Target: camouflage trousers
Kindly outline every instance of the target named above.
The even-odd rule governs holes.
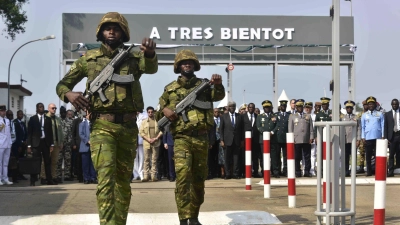
[[[62,177],[62,173],[64,170],[64,178],[71,178],[71,156],[71,146],[66,144],[67,145],[64,145],[62,150],[60,150],[58,159],[57,168],[57,177],[60,178]],[[64,169],[62,169],[63,159],[64,161]]]
[[[123,124],[117,124],[98,119],[93,124],[90,140],[91,146],[91,156],[97,175],[98,182],[97,189],[97,202],[100,220],[100,224],[105,225],[115,225],[126,224],[127,216],[131,198],[131,193],[130,180],[132,173],[134,160],[136,152],[138,129],[135,121],[130,121]]]
[[[195,137],[176,135],[174,142],[174,156],[176,175],[176,181],[175,198],[177,206],[179,219],[181,220],[191,218],[198,218],[200,207],[204,200],[204,193],[205,182],[208,172],[207,160],[208,156],[208,139],[207,135]]]
[[[362,141],[360,141],[359,150],[359,163],[360,165],[358,166],[364,166],[365,158],[365,147]]]

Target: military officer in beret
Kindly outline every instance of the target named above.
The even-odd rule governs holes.
[[[313,106],[313,103],[311,102],[305,102],[304,107],[304,112],[308,114],[311,114]]]
[[[341,121],[352,121],[357,122],[357,127],[355,128],[351,126],[346,126],[345,129],[345,167],[346,177],[349,177],[350,175],[349,165],[351,152],[352,137],[352,133],[353,129],[357,129],[357,137],[356,135],[357,141],[357,146],[358,148],[360,137],[361,137],[360,130],[360,121],[357,116],[353,113],[355,102],[350,100],[344,102],[344,105],[347,113],[346,114],[342,114],[340,115]],[[342,156],[343,158],[343,154],[341,154]]]
[[[304,177],[311,177],[310,171],[311,167],[310,157],[311,147],[311,143],[313,142],[314,136],[312,129],[313,129],[313,123],[310,115],[303,112],[304,103],[304,99],[298,99],[295,104],[296,106],[296,113],[290,115],[289,122],[289,133],[294,133],[295,151],[295,173],[296,177],[302,177],[300,163],[302,159],[302,155],[304,154],[305,162]]]
[[[361,138],[364,144],[365,148],[366,157],[367,171],[367,176],[372,176],[371,159],[373,154],[376,147],[376,140],[381,138],[384,139],[384,113],[376,110],[376,97],[371,96],[366,99],[368,106],[368,111],[363,114],[361,118]]]
[[[288,101],[286,100],[280,100],[279,112],[275,113],[278,119],[277,127],[275,136],[276,135],[278,143],[277,145],[278,149],[278,155],[282,151],[283,164],[282,173],[280,173],[284,176],[287,176],[287,148],[286,135],[288,132],[288,126],[289,118],[291,113],[286,111]],[[281,160],[279,160],[279,169],[281,169]]]
[[[156,43],[148,38],[144,38],[140,47],[140,51],[130,51],[126,60],[113,72],[122,76],[133,74],[134,79],[128,79],[123,83],[113,82],[104,90],[104,94],[109,101],[105,102],[101,101],[99,96],[96,92],[90,99],[86,99],[81,92],[72,91],[75,85],[80,82],[83,78],[88,77],[86,88],[124,47],[124,42],[130,41],[130,33],[128,23],[124,16],[116,12],[109,12],[103,16],[98,25],[95,36],[101,43],[100,48],[88,50],[86,54],[74,62],[69,71],[57,85],[56,91],[61,100],[66,103],[70,102],[77,110],[88,109],[91,116],[91,133],[90,144],[92,160],[98,176],[97,199],[99,214],[101,224],[126,224],[127,215],[131,198],[130,180],[133,168],[133,163],[136,153],[138,130],[136,122],[137,112],[143,111],[144,105],[140,81],[141,74],[155,74],[158,69],[158,62],[155,50]]]
[[[280,177],[280,170],[279,166],[280,156],[280,152],[278,149],[278,139],[276,134],[277,130],[277,116],[273,114],[272,109],[272,102],[268,100],[262,101],[262,106],[265,112],[258,116],[256,121],[257,127],[260,133],[260,137],[259,140],[261,149],[263,149],[263,132],[271,132],[270,139],[270,147],[271,165],[271,169],[272,175],[276,178]],[[260,157],[260,161],[262,170],[263,172],[263,157]]]
[[[244,104],[240,106],[239,110],[239,114],[245,114],[247,111],[247,104]]]
[[[326,97],[322,97],[321,100],[322,111],[321,109],[320,112],[316,114],[316,117],[315,122],[326,121],[332,121],[332,111],[333,110],[329,109],[329,104],[331,99]],[[316,133],[316,130],[315,131]]]
[[[359,168],[356,173],[359,174],[364,174],[365,172],[364,168],[365,156],[365,149],[363,141],[360,140],[359,143],[359,149],[358,147],[359,155]],[[357,117],[360,122],[361,120],[361,118],[364,113],[368,111],[368,105],[365,99],[363,102],[362,100],[363,110],[363,111],[359,113],[358,113]]]

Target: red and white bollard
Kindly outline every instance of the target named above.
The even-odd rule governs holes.
[[[374,225],[381,225],[385,224],[385,216],[386,186],[387,164],[387,152],[388,140],[377,139],[376,145],[375,178],[374,206]]]
[[[326,209],[326,192],[327,194],[326,188],[327,186],[326,181],[328,171],[331,175],[331,170],[327,168],[327,162],[326,164],[327,157],[326,150],[326,143],[327,139],[326,135],[326,131],[327,130],[323,129],[323,134],[322,136],[323,140],[322,147],[323,163],[322,161],[323,167],[323,191],[323,209]],[[332,203],[332,179],[331,177],[330,185],[330,203]],[[330,165],[333,166],[332,159],[332,153],[333,151],[331,147],[331,153],[329,158],[330,162]],[[326,223],[326,217],[323,218],[323,223]],[[332,177],[333,177],[332,175],[331,176]]]
[[[327,175],[326,175],[328,171],[327,169],[326,158],[326,131],[327,130],[323,129],[323,133],[322,138],[323,138],[322,149],[322,155],[323,163],[322,161],[323,169],[323,204],[323,209],[326,209],[326,179]],[[325,216],[324,219],[325,221]]]
[[[251,131],[246,131],[245,134],[245,156],[246,174],[245,182],[246,184],[246,190],[250,190],[252,189],[251,184]]]
[[[295,175],[295,157],[294,138],[294,134],[292,133],[288,133],[286,134],[287,144],[287,159],[288,187],[288,204],[289,208],[295,208],[296,206],[296,196]]]
[[[270,158],[270,132],[263,132],[263,154],[264,180],[264,198],[270,198],[270,169],[271,165]]]

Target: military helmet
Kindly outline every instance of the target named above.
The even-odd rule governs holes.
[[[130,33],[127,20],[126,21],[125,17],[117,12],[107,12],[102,18],[97,28],[96,34],[97,40],[101,40],[101,34],[100,33],[102,25],[106,23],[118,23],[121,28],[124,34],[124,39],[121,41],[126,42],[128,42],[130,39]]]
[[[180,73],[178,68],[181,61],[188,60],[193,60],[195,65],[194,66],[194,71],[199,71],[200,69],[200,64],[198,59],[196,55],[193,51],[185,49],[183,49],[176,55],[174,65],[174,71],[176,74]]]

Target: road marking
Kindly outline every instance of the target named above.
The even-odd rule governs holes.
[[[232,225],[239,224],[243,225],[258,224],[282,224],[280,220],[275,215],[262,211],[217,211],[215,212],[200,212],[199,219],[200,222],[205,225]],[[0,216],[1,224],[22,225],[30,224],[31,225],[51,224],[66,225],[99,225],[99,219],[98,214],[70,214],[66,215],[56,214],[54,215],[22,216]],[[175,225],[179,225],[179,219],[177,213],[129,213],[128,216],[127,224],[144,225],[157,225],[162,224]]]

